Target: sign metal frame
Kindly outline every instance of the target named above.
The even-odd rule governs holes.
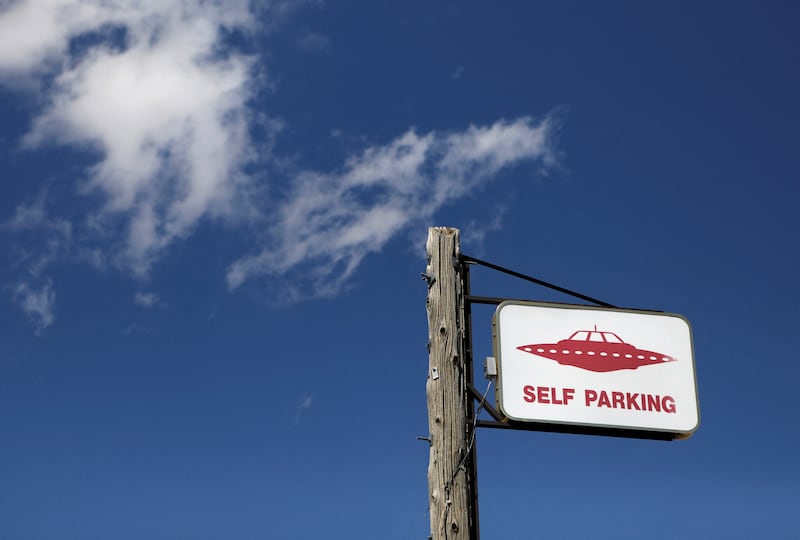
[[[532,301],[502,299],[493,315],[493,344],[497,367],[496,405],[500,414],[492,414],[498,422],[480,422],[480,426],[529,430],[660,439],[682,439],[690,437],[700,425],[700,413],[691,326],[687,319],[680,315],[655,311]],[[633,321],[637,327],[665,325],[679,336],[680,363],[678,380],[666,385],[668,389],[677,387],[682,395],[680,416],[644,414],[638,412],[645,399],[644,394],[628,393],[628,407],[636,408],[636,412],[608,411],[611,420],[602,417],[595,401],[595,410],[588,410],[590,398],[597,399],[597,392],[587,393],[585,407],[577,406],[589,381],[613,380],[628,383],[632,380],[647,380],[651,388],[654,383],[648,378],[648,372],[662,374],[666,366],[654,368],[649,365],[652,351],[638,350],[624,343],[618,347],[628,347],[634,354],[627,354],[613,360],[635,362],[640,358],[640,365],[609,368],[598,367],[599,356],[590,359],[586,356],[560,357],[561,347],[554,349],[531,348],[515,342],[513,350],[509,351],[510,344],[503,341],[503,310],[512,306],[523,312],[529,307],[539,312],[532,318],[540,319],[551,310],[553,317],[565,316],[574,319]],[[520,381],[510,384],[508,378],[519,374],[519,368],[510,369],[511,365],[520,365],[522,356],[553,376],[560,384],[566,378],[575,377],[581,384],[571,385],[566,394],[567,407],[530,407],[530,413],[520,414],[519,397]],[[602,332],[596,328],[585,335],[586,343],[613,332]],[[537,397],[535,386],[525,386],[526,401],[535,402]],[[546,393],[545,402],[552,399],[560,406],[557,385],[538,388],[552,388],[556,395],[552,398]],[[670,356],[659,356],[658,363],[676,361]],[[625,392],[614,392],[616,398],[621,399]],[[600,394],[601,403],[610,397]],[[510,396],[513,385],[516,402]],[[560,401],[566,400],[563,387]],[[612,360],[609,354],[605,361]],[[675,403],[664,402],[671,406]]]

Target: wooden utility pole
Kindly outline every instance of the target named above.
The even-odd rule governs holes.
[[[426,247],[428,263],[424,276],[428,283],[427,307],[429,330],[429,367],[426,389],[429,420],[430,456],[428,473],[431,540],[473,540],[477,523],[471,523],[473,494],[470,493],[469,462],[472,458],[468,409],[466,369],[469,364],[465,356],[465,313],[464,284],[459,273],[459,229],[438,227],[429,229]]]

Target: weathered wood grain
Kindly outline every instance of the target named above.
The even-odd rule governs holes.
[[[429,288],[427,302],[429,333],[429,366],[426,390],[429,420],[430,446],[430,459],[428,471],[430,523],[433,540],[469,540],[469,496],[467,479],[462,457],[467,450],[467,405],[465,387],[464,328],[464,301],[461,281],[456,273],[459,250],[459,229],[438,227],[430,228],[426,247],[428,260],[426,274]]]

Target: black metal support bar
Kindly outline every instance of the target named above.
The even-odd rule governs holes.
[[[463,337],[465,360],[465,391],[463,398],[466,402],[467,439],[470,443],[468,450],[469,455],[466,462],[467,478],[471,500],[469,512],[470,513],[469,534],[470,540],[480,540],[480,534],[478,500],[476,433],[476,412],[474,400],[470,394],[470,389],[474,389],[473,382],[474,374],[472,332],[471,303],[465,300],[470,294],[470,282],[469,265],[460,259],[458,263],[460,280],[462,280],[462,293],[465,297],[464,304],[464,321],[465,325]]]
[[[507,300],[506,298],[494,297],[475,296],[471,295],[466,295],[465,298],[466,301],[472,304],[482,304],[497,305]]]
[[[674,433],[648,432],[635,430],[593,427],[585,426],[573,426],[544,423],[530,422],[507,422],[483,420],[478,420],[475,426],[485,428],[506,429],[530,431],[587,435],[656,440],[673,441],[676,437]]]
[[[536,284],[592,303],[604,307],[617,307],[613,305],[591,297],[559,286],[497,265],[463,254],[460,255],[461,260],[467,263],[474,263]]]

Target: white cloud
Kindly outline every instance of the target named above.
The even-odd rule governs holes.
[[[14,214],[3,224],[3,228],[18,232],[44,229],[53,231],[67,239],[71,237],[71,225],[68,221],[60,219],[53,219],[48,216],[45,210],[46,193],[43,190],[30,205],[21,204],[16,207]]]
[[[479,257],[483,248],[484,242],[488,233],[501,229],[504,215],[508,209],[504,206],[496,206],[488,212],[486,216],[489,220],[470,220],[465,227],[461,234],[461,242],[465,245],[470,246],[470,253],[476,253]]]
[[[313,400],[312,395],[306,394],[298,406],[295,412],[294,421],[295,424],[299,423],[300,420],[305,411],[309,410],[313,404]]]
[[[138,292],[134,294],[134,303],[140,306],[148,308],[157,307],[164,307],[165,305],[163,301],[159,297],[157,294],[150,292]]]
[[[11,290],[13,298],[35,326],[37,335],[41,335],[45,329],[53,324],[55,320],[55,300],[56,296],[51,279],[42,280],[38,286],[31,280],[19,282]]]
[[[256,159],[269,160],[269,141],[257,152],[251,133],[255,117],[267,127],[268,136],[275,136],[281,124],[251,110],[250,101],[265,81],[256,57],[241,52],[228,37],[232,31],[246,34],[269,26],[264,17],[280,20],[303,0],[253,4],[245,0],[21,0],[7,4],[0,4],[0,79],[10,81],[25,77],[37,80],[42,105],[22,143],[30,151],[55,142],[90,149],[98,158],[78,187],[80,193],[99,196],[99,206],[73,222],[46,215],[43,195],[34,205],[19,206],[4,228],[18,234],[36,233],[47,240],[38,251],[23,254],[28,275],[39,278],[52,260],[69,255],[100,269],[115,265],[143,277],[174,243],[188,237],[202,220],[218,219],[233,223],[256,223],[266,234],[251,253],[230,264],[227,275],[228,288],[235,289],[247,281],[268,276],[294,276],[285,290],[294,298],[335,295],[354,273],[365,256],[380,251],[390,239],[409,226],[425,223],[443,206],[475,192],[507,167],[536,160],[545,168],[554,161],[550,140],[554,118],[536,122],[526,117],[453,132],[417,133],[412,129],[384,145],[372,146],[346,159],[342,168],[333,172],[303,170],[286,180],[287,185],[269,192],[284,194],[256,206],[250,194],[268,191],[244,170]],[[42,328],[52,323],[53,289],[49,281],[36,287],[26,281],[14,295],[28,313],[35,313]],[[311,33],[300,39],[301,46],[325,50],[331,43],[325,36]],[[137,304],[150,307],[162,304],[155,294],[141,292],[133,298]]]
[[[145,275],[154,261],[173,241],[186,237],[202,217],[239,217],[247,211],[244,202],[248,181],[241,168],[254,156],[245,106],[255,89],[253,59],[224,45],[224,28],[248,29],[256,23],[247,1],[165,0],[144,3],[134,0],[81,1],[73,0],[27,0],[12,4],[0,17],[0,72],[35,74],[50,66],[54,81],[46,89],[46,108],[37,116],[24,142],[30,149],[51,141],[93,147],[103,156],[92,169],[84,190],[102,193],[106,202],[94,218],[104,223],[122,219],[127,231],[116,262]],[[99,43],[80,54],[69,54],[70,45],[93,36]],[[114,28],[121,30],[119,38],[107,31]]]
[[[42,0],[37,2],[33,1],[25,1],[9,2],[0,14],[0,69],[7,72],[23,72],[42,69],[47,61],[53,61],[63,54],[68,44],[69,35],[86,27],[86,21],[91,20],[95,8],[87,3],[68,2],[63,0]]]
[[[24,267],[27,275],[35,277],[41,276],[49,265],[56,260],[63,257],[68,253],[73,238],[73,229],[71,224],[68,220],[48,215],[45,208],[47,196],[46,191],[41,191],[31,204],[19,204],[10,218],[0,225],[0,230],[11,233],[22,239],[15,248],[12,255],[16,266]]]
[[[330,38],[326,35],[314,32],[312,32],[304,35],[297,41],[298,47],[303,51],[311,53],[330,53],[332,48],[332,43]]]
[[[7,287],[13,299],[33,324],[37,335],[42,335],[45,329],[55,323],[55,300],[56,296],[51,279],[45,275],[47,268],[55,261],[66,256],[69,251],[73,235],[71,223],[64,219],[49,216],[45,210],[47,194],[43,189],[31,204],[19,204],[11,217],[0,225],[0,231],[13,234],[19,240],[9,251],[12,265],[22,269],[23,277],[14,284]]]
[[[229,287],[235,289],[247,280],[260,275],[282,275],[303,264],[308,281],[305,295],[324,296],[335,294],[367,254],[378,251],[403,228],[430,218],[442,206],[467,195],[492,179],[502,169],[526,160],[539,160],[548,166],[554,160],[550,140],[554,120],[549,118],[537,123],[528,117],[510,121],[500,121],[485,127],[472,126],[463,132],[419,135],[413,129],[384,146],[372,147],[349,159],[341,173],[304,172],[297,176],[287,199],[282,202],[277,219],[271,227],[263,249],[232,264],[227,275]]]
[[[128,325],[123,329],[122,334],[126,336],[137,335],[149,335],[153,333],[151,328],[138,322],[139,321],[134,321]]]

